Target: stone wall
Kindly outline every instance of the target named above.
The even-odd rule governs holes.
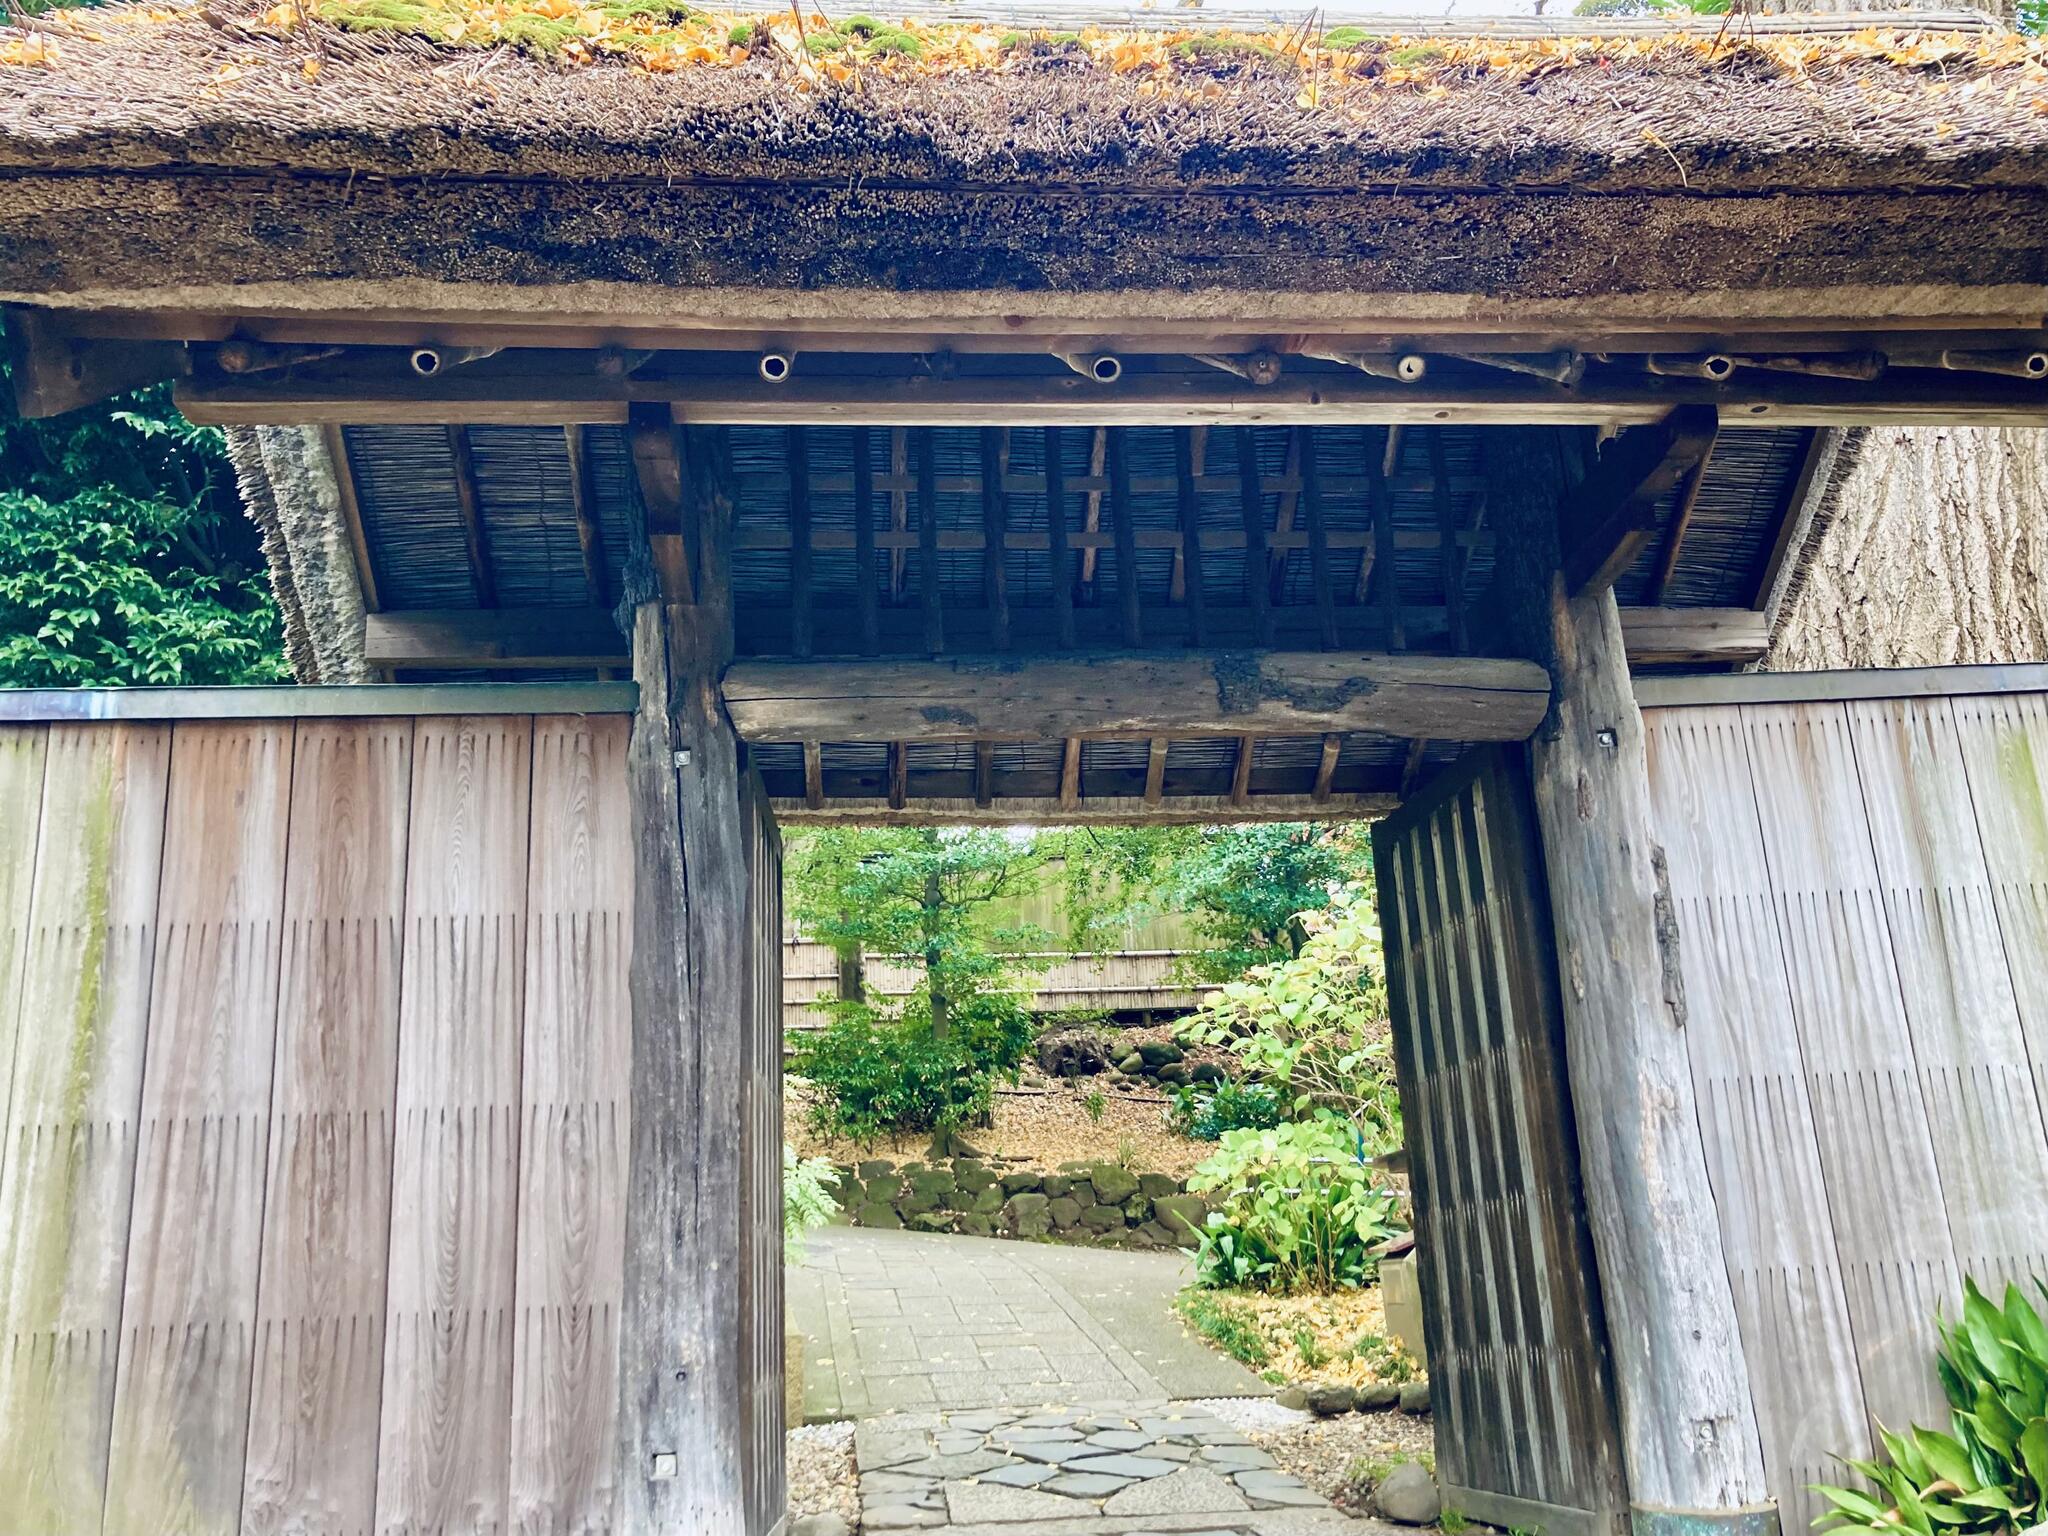
[[[859,1226],[1088,1243],[1107,1246],[1166,1249],[1191,1245],[1209,1210],[1204,1196],[1188,1192],[1184,1181],[1164,1173],[1134,1173],[1113,1162],[1066,1162],[1055,1172],[1005,1165],[1001,1159],[959,1156],[899,1164],[879,1159],[841,1167],[839,1198],[847,1221]]]

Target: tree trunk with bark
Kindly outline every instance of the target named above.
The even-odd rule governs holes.
[[[1873,428],[1865,432],[1803,585],[1781,617],[1767,665],[1774,670],[1919,666],[2048,660],[2048,431],[2035,429]]]

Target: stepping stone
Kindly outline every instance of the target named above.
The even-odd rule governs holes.
[[[1258,1507],[1326,1507],[1326,1501],[1289,1474],[1266,1470],[1251,1470],[1236,1474],[1233,1480],[1237,1488]]]
[[[947,1456],[966,1455],[983,1448],[985,1444],[984,1436],[978,1433],[962,1434],[943,1431],[933,1437],[933,1447],[938,1454]]]
[[[1101,1474],[1067,1472],[1060,1474],[1044,1486],[1050,1489],[1077,1498],[1098,1498],[1113,1494],[1132,1485],[1132,1479]]]
[[[992,1443],[1002,1446],[1036,1443],[1078,1442],[1083,1438],[1079,1431],[1067,1426],[1025,1426],[1021,1425],[994,1432],[991,1437]]]
[[[1255,1447],[1230,1445],[1216,1446],[1212,1445],[1202,1448],[1201,1459],[1205,1464],[1222,1469],[1227,1473],[1272,1468],[1277,1465],[1269,1453]]]
[[[1025,1417],[1017,1421],[1016,1427],[1020,1429],[1055,1428],[1071,1428],[1084,1414],[1074,1410],[1046,1410]]]
[[[863,1498],[897,1494],[919,1495],[936,1491],[939,1485],[938,1478],[921,1477],[898,1471],[863,1472],[859,1477],[859,1491]]]
[[[1161,1458],[1118,1453],[1107,1455],[1099,1454],[1066,1462],[1068,1469],[1077,1472],[1094,1472],[1140,1479],[1163,1477],[1181,1470],[1177,1463]]]
[[[1143,1449],[1153,1444],[1156,1437],[1134,1430],[1104,1430],[1088,1436],[1088,1445],[1116,1451],[1133,1451]]]
[[[1028,1463],[1010,1463],[981,1474],[978,1482],[1013,1487],[1033,1487],[1060,1476],[1058,1469],[1048,1465]]]
[[[861,1425],[856,1428],[855,1441],[856,1464],[863,1470],[880,1470],[922,1458],[931,1453],[930,1437],[924,1431],[896,1429],[875,1425]]]
[[[1068,1442],[1020,1443],[1008,1448],[1013,1456],[1032,1461],[1062,1466],[1086,1458],[1100,1458],[1102,1454],[1098,1449],[1077,1441]]]
[[[954,1482],[946,1486],[945,1494],[950,1519],[957,1524],[1071,1518],[1076,1512],[1075,1503],[1066,1498],[1032,1489],[1016,1488],[982,1482]]]
[[[900,1464],[891,1470],[899,1473],[918,1475],[930,1480],[942,1480],[975,1476],[995,1467],[1007,1464],[1010,1459],[995,1451],[983,1449],[962,1455],[929,1456],[917,1461]]]
[[[1000,1409],[950,1413],[946,1416],[945,1426],[948,1430],[986,1433],[1012,1424],[1017,1417],[1013,1411]]]
[[[1241,1493],[1216,1473],[1190,1466],[1176,1471],[1172,1475],[1139,1483],[1112,1496],[1103,1506],[1105,1516],[1174,1514],[1247,1511],[1251,1507]]]
[[[1154,1442],[1145,1454],[1185,1463],[1192,1461],[1196,1457],[1197,1447],[1171,1442]]]
[[[947,1521],[947,1513],[942,1509],[927,1509],[904,1505],[888,1505],[864,1507],[862,1518],[863,1531],[895,1530],[943,1526]]]

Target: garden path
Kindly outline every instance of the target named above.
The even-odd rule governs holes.
[[[853,1417],[864,1532],[923,1531],[945,1536],[1370,1536],[1390,1530],[1338,1513],[1195,1399],[1265,1395],[1265,1384],[1184,1332],[1169,1304],[1187,1276],[1181,1256],[866,1229],[830,1228],[809,1237],[805,1262],[789,1272],[792,1314],[805,1337],[805,1398],[810,1419]]]

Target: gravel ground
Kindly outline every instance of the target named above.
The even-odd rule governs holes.
[[[1352,1513],[1365,1513],[1349,1474],[1356,1464],[1423,1458],[1433,1467],[1433,1430],[1430,1418],[1394,1412],[1354,1413],[1325,1419],[1283,1407],[1269,1399],[1230,1399],[1207,1401],[1197,1405],[1240,1430],[1275,1458],[1284,1469]]]
[[[836,1513],[853,1525],[858,1519],[857,1485],[853,1451],[854,1425],[849,1421],[796,1428],[787,1432],[786,1461],[788,1484],[788,1509],[792,1520],[803,1515]]]

